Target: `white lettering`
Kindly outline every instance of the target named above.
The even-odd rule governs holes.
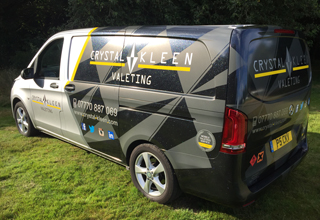
[[[172,64],[177,65],[178,65],[178,62],[176,62],[177,56],[181,53],[177,52],[175,52],[174,51],[173,56]]]
[[[147,78],[147,85],[151,85],[151,76],[150,74]]]
[[[104,51],[100,51],[100,60],[102,60],[102,57],[104,53]]]
[[[112,72],[112,77],[114,81],[116,78],[116,73],[114,72]]]
[[[255,64],[259,61],[255,60],[254,63],[253,68],[254,66],[255,71],[258,72],[258,68],[257,70]]]
[[[272,59],[269,59],[270,69],[273,70],[272,61]]]
[[[120,62],[124,62],[124,60],[122,58],[122,50],[120,53]]]
[[[266,70],[268,69],[267,65],[268,61],[269,60],[264,60],[264,62]]]
[[[95,60],[99,60],[98,55],[99,57],[99,51],[95,51]]]
[[[119,59],[119,52],[117,50],[114,61],[118,61]]]
[[[165,52],[162,52],[161,60],[161,64],[166,64],[166,61],[163,60],[165,59],[164,55],[169,53]]]
[[[261,60],[259,60],[259,71],[263,70],[261,71],[265,70],[263,68],[263,61]]]
[[[131,74],[132,80],[132,84],[134,81],[135,74]]]
[[[94,55],[95,51],[92,51],[91,54],[90,58],[92,59],[90,60],[94,60]]]
[[[141,75],[141,84],[146,84],[146,75]]]
[[[143,57],[146,53],[147,52],[141,52],[140,58],[140,62],[144,62],[145,64],[145,61]]]
[[[155,61],[152,61],[153,52],[151,52],[150,61],[150,63],[155,63]]]
[[[136,74],[137,77],[136,84],[140,84],[139,81],[140,74]]]
[[[105,56],[104,60],[107,61],[108,59],[107,53],[109,53],[109,51],[107,51],[105,52]]]
[[[186,65],[188,60],[188,65],[191,65],[192,62],[192,58],[193,54],[192,52],[190,56],[189,53],[186,53],[185,62],[184,64]]]
[[[110,60],[112,61],[112,56],[114,53],[114,51],[110,51],[111,56]]]

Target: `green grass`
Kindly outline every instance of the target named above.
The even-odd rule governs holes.
[[[16,128],[9,108],[0,107],[0,219],[260,219],[319,219],[320,213],[320,113],[320,79],[313,82],[308,133],[309,152],[304,160],[286,179],[277,181],[253,204],[245,208],[229,208],[189,195],[183,195],[171,204],[162,205],[149,201],[136,189],[131,181],[130,174],[125,168],[102,158],[56,139],[43,134],[36,137],[26,138],[19,134]]]

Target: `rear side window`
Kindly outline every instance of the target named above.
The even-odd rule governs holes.
[[[127,37],[125,40],[124,55],[123,59],[125,64],[120,74],[114,74],[112,79],[119,82],[123,86],[144,88],[149,89],[167,91],[179,93],[192,93],[200,95],[204,95],[215,96],[211,90],[214,86],[213,78],[214,74],[210,74],[211,61],[206,48],[203,43],[194,40],[169,38],[151,37]],[[200,77],[205,75],[209,76],[202,82],[196,82]],[[210,81],[212,85],[204,85]]]
[[[63,39],[59,39],[52,41],[41,53],[38,58],[36,77],[42,77],[47,78],[45,77],[59,78],[60,71],[60,67],[61,55],[63,44]]]
[[[248,79],[248,89],[251,95],[261,100],[267,101],[271,101],[304,88],[309,84],[310,74],[311,74],[310,67],[310,62],[306,46],[304,41],[298,38],[280,37],[274,37],[270,38],[265,38],[252,41],[249,46],[248,69],[249,76]]]
[[[92,82],[96,83],[119,84],[119,83],[112,79],[112,76],[121,72],[121,68],[124,64],[123,56],[124,57],[123,51],[124,37],[120,36],[80,36],[78,37],[73,37],[71,46],[69,62],[69,78],[76,81]]]
[[[126,37],[118,36],[92,36],[88,37],[73,37],[70,54],[69,63],[69,79],[76,81],[81,81],[108,84],[123,85],[121,86],[165,91],[213,97],[220,91],[216,88],[223,84],[214,77],[228,69],[228,50],[226,50],[216,59],[212,61],[206,48],[202,42],[194,40],[157,37],[142,37],[130,36]]]

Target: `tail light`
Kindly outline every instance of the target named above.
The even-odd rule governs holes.
[[[236,110],[226,107],[225,111],[223,132],[221,148],[220,147],[220,152],[222,152],[230,154],[239,154],[245,152],[246,145],[247,127],[247,116],[244,114]]]
[[[274,33],[287,34],[295,34],[295,31],[294,30],[280,29],[276,29],[275,28]]]

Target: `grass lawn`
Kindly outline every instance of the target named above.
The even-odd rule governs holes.
[[[125,168],[102,158],[56,139],[43,134],[36,137],[26,138],[19,134],[12,118],[10,108],[0,106],[0,219],[180,219],[309,219],[320,219],[320,98],[320,81],[319,76],[315,76],[312,91],[308,133],[309,153],[301,164],[283,180],[277,181],[253,204],[245,208],[229,208],[189,195],[183,195],[171,204],[162,205],[149,201],[136,189],[131,181],[130,174]]]

